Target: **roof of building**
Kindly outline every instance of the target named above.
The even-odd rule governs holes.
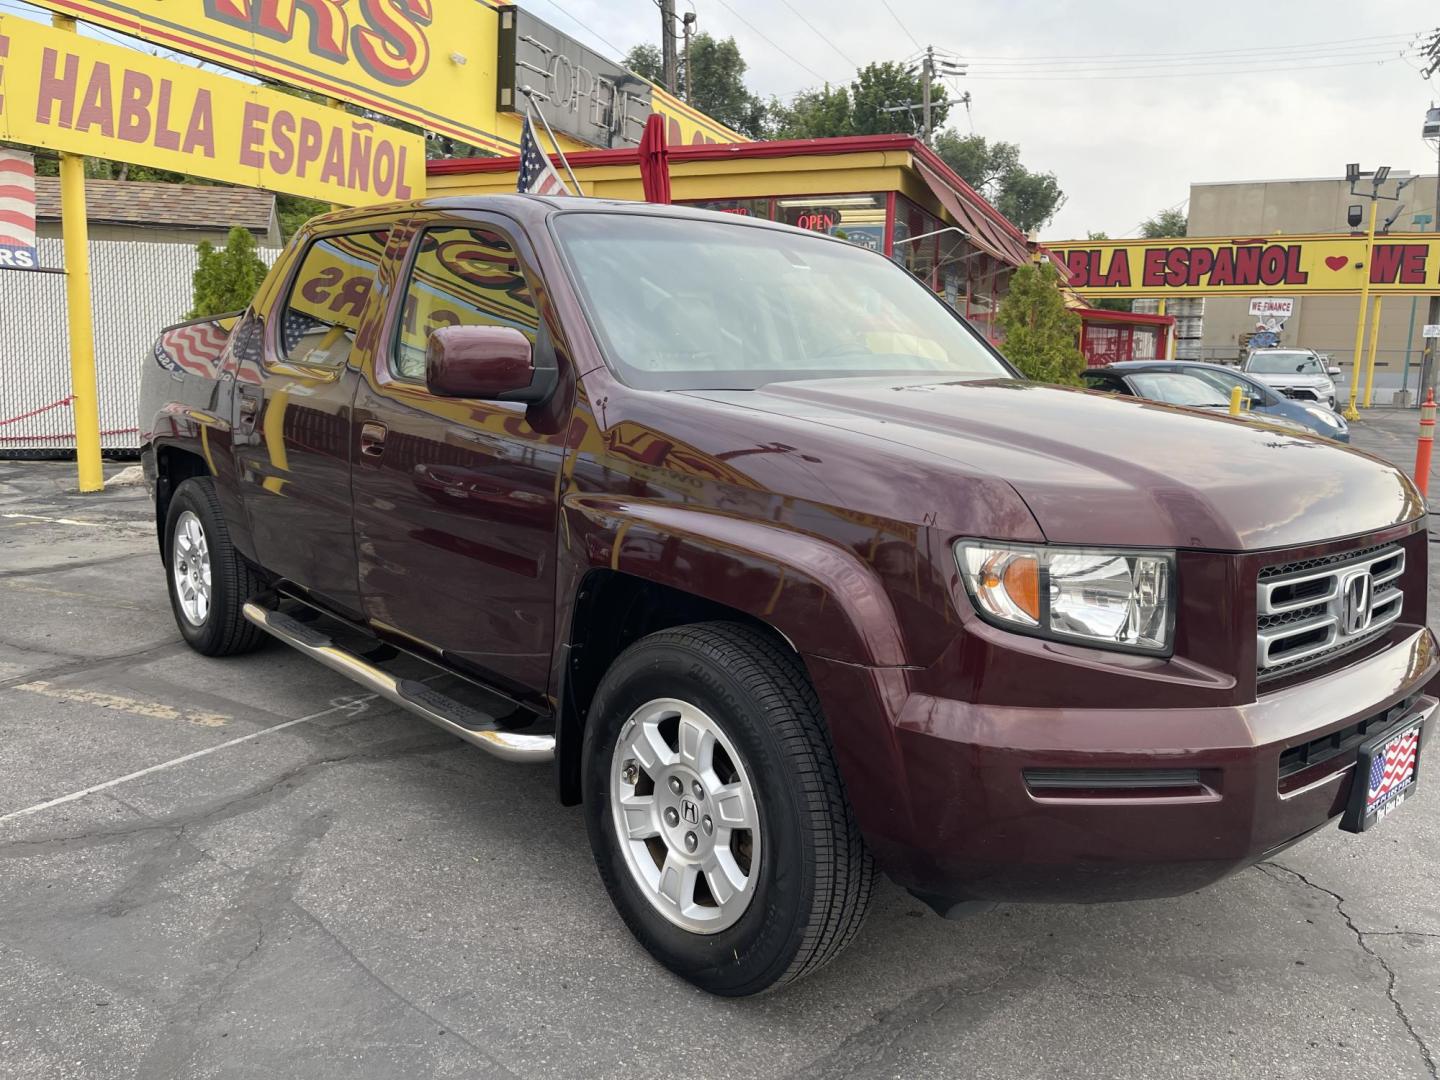
[[[984,234],[983,240],[1018,264],[1029,261],[1028,237],[942,160],[929,146],[910,135],[874,135],[811,139],[779,140],[724,144],[669,145],[666,152],[670,164],[710,160],[743,160],[805,155],[833,155],[871,151],[907,151],[946,188],[960,195],[976,216],[964,215],[967,222]],[[427,175],[436,175],[517,171],[518,156],[494,158],[462,158],[434,160],[426,162]],[[639,165],[639,146],[621,148],[578,151],[567,155],[570,166]],[[557,169],[565,166],[559,155],[549,155]]]
[[[91,222],[178,228],[226,229],[237,226],[258,232],[269,231],[275,219],[275,198],[274,193],[250,188],[115,180],[86,179],[86,214]],[[60,219],[59,179],[54,177],[36,177],[37,219]]]

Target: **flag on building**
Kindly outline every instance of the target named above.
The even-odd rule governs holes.
[[[11,149],[0,149],[0,269],[9,268],[31,269],[38,266],[35,247],[36,207],[34,162],[31,153]]]
[[[549,160],[540,150],[529,115],[524,118],[520,151],[520,162],[516,190],[521,193],[544,195],[569,195],[569,191]]]

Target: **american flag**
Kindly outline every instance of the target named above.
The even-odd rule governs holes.
[[[1386,802],[1413,780],[1420,736],[1420,731],[1416,729],[1388,742],[1383,754],[1376,754],[1373,758],[1368,783],[1366,806],[1367,814],[1380,804]]]
[[[570,192],[548,159],[540,149],[528,114],[524,119],[520,152],[520,164],[517,182],[517,191],[521,193],[544,195],[568,195]]]

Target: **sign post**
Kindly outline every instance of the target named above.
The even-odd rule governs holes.
[[[1353,353],[1349,400],[1343,416],[1350,422],[1360,419],[1357,406],[1360,378],[1363,370],[1362,351],[1366,315],[1369,304],[1370,283],[1373,272],[1371,266],[1378,202],[1372,198],[1365,251],[1365,267],[1367,272],[1362,275],[1360,297]]]
[[[66,299],[71,386],[70,390],[72,419],[75,434],[78,487],[82,493],[100,492],[104,488],[91,304],[88,221],[85,199],[84,156],[62,150],[59,162],[62,234],[66,276]],[[56,14],[51,18],[56,29],[76,34],[75,19]]]

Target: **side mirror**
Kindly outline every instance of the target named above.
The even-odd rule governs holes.
[[[1333,379],[1341,376],[1342,372],[1340,368],[1336,366],[1327,366],[1326,371],[1328,376]]]
[[[520,331],[512,327],[470,325],[441,327],[430,333],[426,346],[426,386],[431,393],[443,397],[532,402],[542,400],[553,384],[553,378],[537,379],[531,342]]]

